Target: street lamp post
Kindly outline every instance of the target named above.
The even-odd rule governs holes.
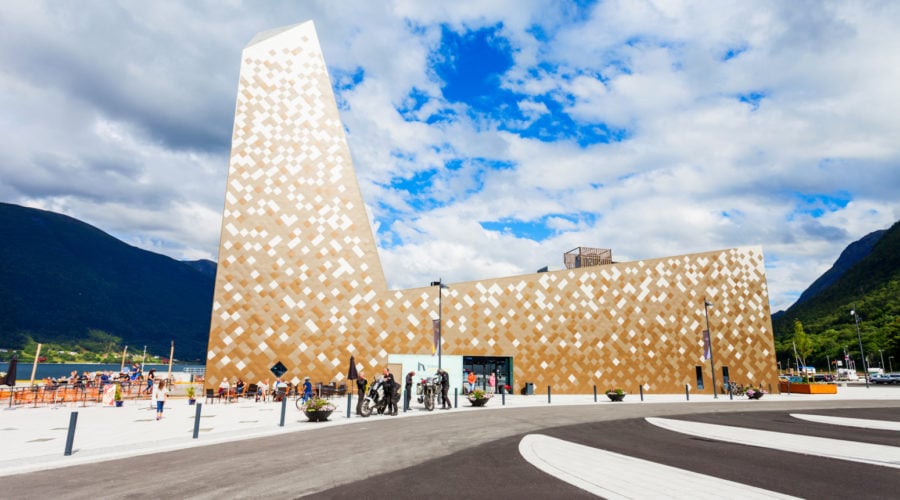
[[[430,286],[438,286],[439,304],[439,313],[437,333],[437,343],[438,365],[438,370],[440,373],[441,367],[442,343],[442,290],[450,288],[448,286],[442,283],[442,279],[440,277],[439,280],[431,282]]]
[[[867,389],[869,388],[868,371],[860,333],[859,318],[857,313],[854,308],[851,312],[851,316],[854,317],[858,339],[859,346],[863,365],[865,384]]]
[[[714,399],[717,399],[717,390],[715,369],[714,360],[712,340],[712,335],[710,329],[708,313],[708,307],[712,306],[713,304],[704,298],[704,308],[707,328],[706,331],[706,335],[708,339],[709,356],[711,365],[712,381],[712,387]]]
[[[892,359],[893,361],[894,356],[889,356],[889,369],[891,374],[893,374],[892,363]]]
[[[883,372],[884,364],[883,349],[878,349],[880,355],[881,367],[881,368]]]

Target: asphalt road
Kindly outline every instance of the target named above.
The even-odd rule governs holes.
[[[536,432],[783,493],[810,498],[895,498],[900,482],[899,470],[700,439],[652,427],[642,417],[659,416],[900,446],[895,432],[829,426],[792,420],[787,413],[800,410],[858,418],[900,419],[900,401],[768,402],[762,400],[751,405],[722,405],[714,403],[678,403],[627,405],[556,406],[461,412],[439,411],[423,417],[402,419],[374,417],[352,425],[324,428],[320,430],[203,447],[6,477],[2,480],[2,498],[60,497],[65,498],[155,498],[160,496],[202,498],[294,498],[315,493],[316,498],[583,498],[591,495],[534,468],[518,454],[518,443],[525,434]]]

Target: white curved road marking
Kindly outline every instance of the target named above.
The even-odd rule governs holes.
[[[838,459],[896,468],[900,468],[900,448],[891,446],[882,445],[769,431],[754,429],[686,421],[648,417],[646,421],[656,426],[676,432],[711,439],[746,445]]]
[[[790,414],[790,416],[798,419],[820,423],[861,428],[884,430],[900,431],[900,422],[880,420],[864,419],[840,417],[827,416],[808,414]]]
[[[751,499],[796,498],[775,492],[611,452],[538,434],[525,435],[519,444],[519,451],[523,458],[541,471],[593,494],[609,499],[654,498],[681,499],[711,499],[732,498]]]

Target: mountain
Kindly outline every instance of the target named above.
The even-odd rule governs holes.
[[[217,264],[211,260],[201,259],[203,260],[189,261],[181,261],[198,271],[206,275],[214,280],[216,275],[217,268]]]
[[[881,358],[888,359],[893,355],[900,360],[900,221],[888,229],[872,233],[847,247],[833,267],[815,282],[804,294],[806,300],[799,300],[785,311],[772,315],[777,350],[780,360],[790,356],[794,334],[794,322],[799,320],[812,341],[812,361],[821,361],[821,366],[846,352],[858,355],[860,338],[871,366],[886,364]],[[855,319],[851,312],[855,310],[860,320],[859,338],[857,334]]]
[[[875,245],[888,230],[879,230],[868,234],[859,240],[850,244],[840,255],[838,259],[831,268],[810,285],[800,296],[794,305],[802,304],[820,292],[828,288],[835,283],[852,267],[870,254]]]
[[[206,352],[215,278],[214,263],[207,261],[186,263],[131,246],[94,227],[64,215],[0,202],[0,343],[0,347],[15,347],[25,334],[39,342],[75,341],[88,337],[90,330],[100,330],[122,339],[123,343],[133,347],[146,345],[149,351],[168,356],[171,341],[175,342],[175,358],[182,360],[204,360]]]

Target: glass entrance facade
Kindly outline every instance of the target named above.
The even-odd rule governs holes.
[[[470,371],[476,373],[476,388],[488,391],[488,379],[491,373],[495,374],[496,382],[495,390],[499,393],[502,386],[508,385],[514,388],[513,377],[513,366],[512,357],[478,356],[463,356],[463,378],[462,383],[464,395],[468,387],[466,379]]]

